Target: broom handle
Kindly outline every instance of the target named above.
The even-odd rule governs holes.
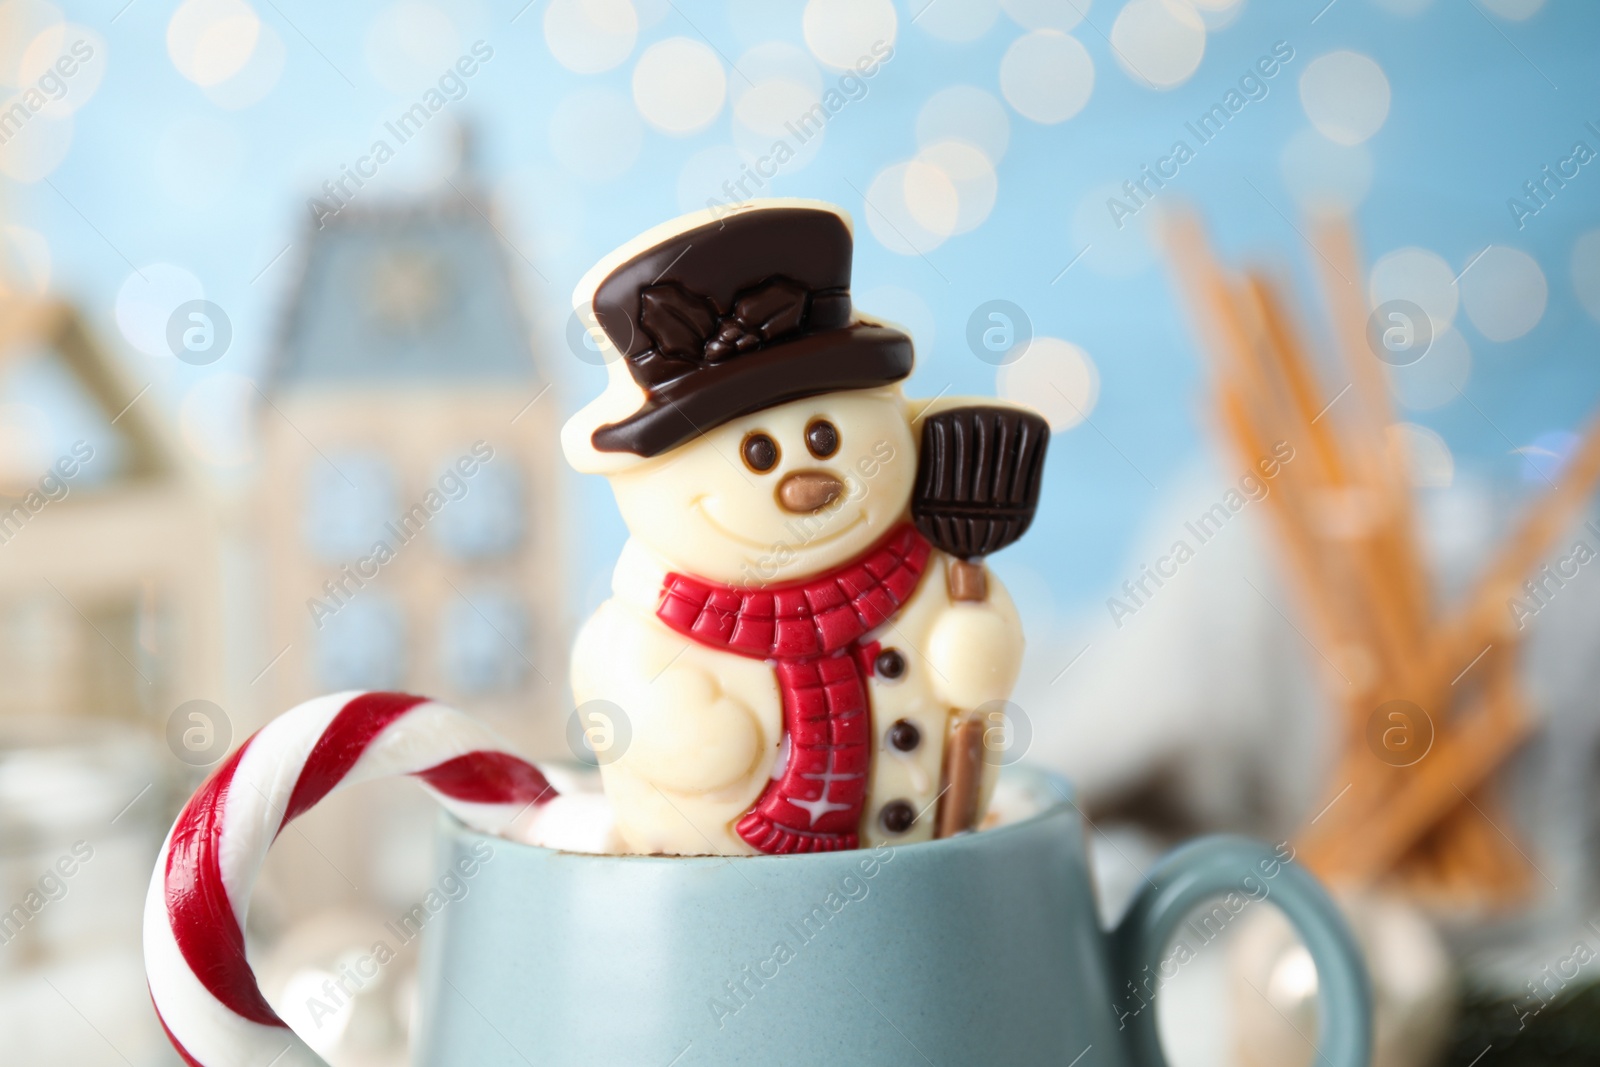
[[[944,773],[945,787],[941,794],[936,823],[936,836],[942,838],[972,829],[977,819],[984,764],[984,743],[987,724],[982,716],[971,712],[957,713],[947,737]],[[987,576],[982,560],[953,558],[947,567],[947,584],[951,602],[974,603],[987,600]]]
[[[975,557],[971,559],[951,559],[947,571],[947,582],[950,599],[956,602],[981,602],[987,599],[987,578],[985,568],[980,558]]]
[[[945,756],[945,788],[940,797],[935,830],[935,837],[944,838],[973,829],[977,821],[983,771],[985,734],[988,726],[984,716],[970,712],[958,713],[948,735]]]

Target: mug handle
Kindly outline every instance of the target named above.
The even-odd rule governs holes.
[[[1259,841],[1230,835],[1204,837],[1171,851],[1149,872],[1147,880],[1110,936],[1113,973],[1133,983],[1145,967],[1159,968],[1175,930],[1197,904],[1231,891],[1274,902],[1293,923],[1316,964],[1320,1018],[1318,1031],[1318,1067],[1369,1067],[1372,1053],[1372,987],[1358,945],[1332,899],[1306,870]],[[1143,1010],[1129,1020],[1134,1063],[1166,1067],[1154,1010]],[[1268,886],[1270,892],[1263,898],[1252,885]]]

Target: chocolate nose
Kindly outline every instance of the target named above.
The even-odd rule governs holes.
[[[815,512],[833,502],[844,491],[844,485],[839,479],[820,471],[798,471],[787,475],[780,483],[777,493],[780,504],[788,511],[799,513]]]

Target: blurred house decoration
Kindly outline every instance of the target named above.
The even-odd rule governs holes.
[[[454,703],[483,718],[530,752],[548,754],[561,744],[559,705],[565,700],[564,580],[558,508],[558,407],[540,373],[501,234],[467,167],[431,196],[403,203],[351,202],[305,235],[303,273],[291,298],[259,414],[263,461],[258,504],[267,558],[269,667],[260,680],[274,712],[321,693],[352,688],[404,689]]]
[[[223,699],[223,611],[219,572],[219,514],[209,489],[166,436],[148,380],[130,379],[93,334],[75,306],[57,298],[0,297],[0,676],[0,959],[0,1026],[6,1063],[165,1064],[168,1051],[142,986],[141,892],[168,822],[169,784],[181,768],[160,740],[172,711],[191,699]],[[74,1005],[93,1005],[94,1030],[83,1036],[84,1018]]]
[[[98,342],[75,307],[60,299],[0,298],[0,672],[7,681],[0,693],[0,715],[104,716],[160,730],[169,711],[188,699],[221,697],[223,659],[216,514],[209,492],[165,436],[146,382],[131,380]]]
[[[1305,861],[1331,882],[1346,889],[1399,888],[1416,899],[1458,908],[1510,904],[1532,889],[1535,871],[1496,795],[1494,776],[1531,730],[1518,676],[1520,641],[1507,604],[1528,594],[1523,584],[1573,523],[1600,478],[1600,421],[1591,426],[1559,473],[1490,562],[1479,582],[1452,606],[1438,604],[1414,521],[1406,438],[1395,431],[1383,366],[1369,330],[1356,249],[1347,227],[1327,221],[1311,233],[1338,358],[1337,386],[1325,386],[1285,298],[1265,273],[1234,274],[1217,265],[1196,222],[1181,218],[1168,231],[1174,264],[1213,358],[1220,420],[1237,459],[1250,466],[1278,441],[1290,441],[1309,458],[1281,471],[1269,504],[1281,557],[1298,595],[1332,704],[1340,709],[1339,748],[1322,801],[1295,839]]]

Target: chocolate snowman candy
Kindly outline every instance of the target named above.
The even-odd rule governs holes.
[[[634,851],[679,854],[795,853],[920,840],[974,826],[994,784],[995,760],[985,760],[972,710],[1007,698],[1018,672],[1023,635],[1005,589],[965,558],[1002,547],[1026,528],[1037,492],[1047,430],[1036,415],[988,401],[908,402],[900,386],[913,367],[909,336],[855,313],[850,298],[852,228],[838,208],[809,201],[764,201],[730,212],[698,213],[659,227],[604,259],[580,284],[575,302],[608,356],[609,386],[563,427],[563,451],[576,470],[607,476],[630,533],[614,574],[613,595],[583,626],[576,644],[571,675],[576,701],[607,700],[626,715],[628,743],[602,755],[602,776],[620,837]]]

